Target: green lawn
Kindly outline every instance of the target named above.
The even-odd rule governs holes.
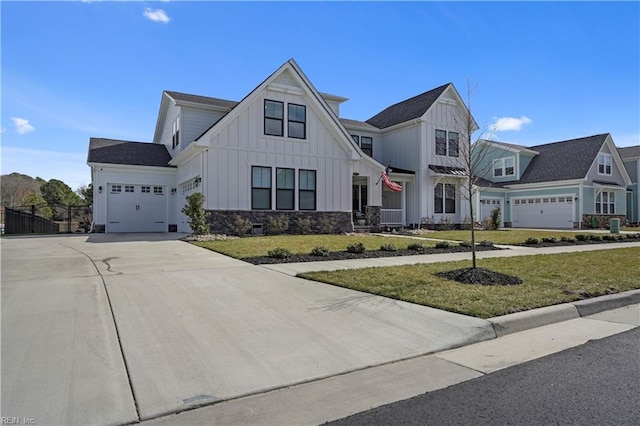
[[[589,231],[580,232],[562,231],[543,231],[521,230],[513,229],[511,230],[505,230],[489,231],[479,230],[475,232],[476,238],[476,242],[483,240],[489,240],[496,244],[516,244],[523,243],[528,237],[534,237],[539,239],[549,237],[555,237],[558,241],[563,236],[575,238],[576,234],[589,234]],[[471,231],[467,230],[453,230],[449,231],[437,231],[430,233],[421,235],[422,237],[429,238],[442,239],[458,241],[470,241],[471,237]]]
[[[455,312],[485,318],[577,300],[579,292],[585,292],[592,296],[640,288],[640,247],[565,254],[528,256],[508,258],[482,259],[477,265],[507,274],[519,276],[524,283],[516,286],[485,286],[462,284],[436,277],[434,273],[470,266],[468,262],[456,262],[324,272],[299,273],[300,277]]]
[[[323,246],[332,251],[345,251],[348,245],[362,242],[368,250],[378,250],[382,244],[393,244],[399,249],[406,249],[408,244],[419,243],[426,247],[434,246],[435,242],[417,240],[408,238],[388,237],[369,235],[281,235],[277,236],[271,236],[251,237],[226,240],[199,242],[193,242],[193,244],[239,259],[260,256],[266,256],[268,251],[278,247],[287,249],[295,254],[309,254],[314,247]]]

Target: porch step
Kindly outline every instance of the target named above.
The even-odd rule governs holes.
[[[370,227],[365,225],[366,226],[362,226],[354,225],[354,233],[370,233]]]

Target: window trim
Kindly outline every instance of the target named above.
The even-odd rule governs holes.
[[[493,160],[492,173],[493,177],[506,177],[515,176],[516,172],[516,161],[514,156],[507,157],[503,157]],[[511,173],[507,173],[507,160],[513,160],[513,169]],[[500,169],[500,175],[495,173]]]
[[[266,166],[251,166],[251,210],[272,210],[273,201],[272,198],[273,182],[273,178],[272,167]],[[255,169],[263,169],[269,171],[269,187],[255,187],[253,182],[254,172]],[[268,189],[269,193],[268,199],[269,203],[267,208],[261,208],[255,207],[254,192],[255,189]]]
[[[269,136],[273,136],[284,137],[284,125],[285,115],[284,102],[270,99],[264,99],[263,129],[263,134]],[[279,104],[281,107],[281,111],[282,118],[272,117],[267,115],[267,103]],[[267,133],[267,120],[280,121],[280,134],[271,133]]]
[[[598,175],[608,176],[612,176],[613,166],[612,154],[602,153],[598,153]],[[601,173],[601,166],[604,169]],[[608,173],[607,172],[607,167],[609,168]]]
[[[597,193],[594,201],[595,205],[594,210],[595,214],[606,215],[615,215],[615,207],[616,203],[615,198],[615,191],[602,191]],[[604,198],[603,194],[607,194],[607,201],[604,201]],[[604,212],[606,206],[607,212]]]
[[[306,126],[307,118],[306,109],[307,111],[306,105],[297,104],[293,103],[287,103],[287,137],[297,139],[306,139]],[[291,119],[290,108],[291,106],[303,108],[304,112],[304,121],[302,121]],[[290,123],[297,123],[303,125],[303,137],[293,136],[290,135],[291,131],[290,130]]]
[[[296,184],[295,169],[291,168],[284,168],[276,167],[276,210],[286,210],[288,211],[295,210],[295,194]],[[291,171],[293,182],[293,186],[290,188],[280,188],[279,175],[278,171]],[[291,207],[282,207],[279,203],[278,193],[291,193]]]
[[[305,169],[298,169],[298,210],[303,211],[317,211],[317,170]],[[302,178],[301,176],[302,172],[313,172],[313,176],[314,180],[313,182],[314,186],[313,190],[306,189],[302,189]],[[302,208],[300,201],[302,192],[303,193],[313,193],[313,208]]]

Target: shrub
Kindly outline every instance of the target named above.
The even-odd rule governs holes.
[[[232,233],[239,236],[243,236],[250,232],[252,228],[251,220],[242,217],[239,215],[235,215],[232,223],[227,223],[228,227],[231,229]]]
[[[482,219],[481,224],[483,230],[492,230],[492,221],[491,217],[486,217]]]
[[[416,251],[420,252],[424,252],[425,251],[425,247],[420,243],[412,243],[407,246],[408,250]]]
[[[446,216],[442,216],[439,222],[439,226],[441,230],[449,230],[453,229],[453,223],[450,218],[449,218]]]
[[[267,219],[266,227],[269,234],[281,234],[285,232],[289,227],[289,221],[287,217],[283,215],[277,216],[272,216]]]
[[[459,247],[470,248],[472,247],[471,242],[467,241],[463,241],[458,244]]]
[[[590,235],[589,238],[592,241],[602,241],[602,237],[598,235]]]
[[[391,252],[396,251],[398,250],[396,246],[393,244],[383,244],[380,246],[380,250],[383,251],[389,251]]]
[[[346,251],[350,253],[363,253],[367,250],[364,244],[360,242],[360,243],[351,244],[346,247]]]
[[[562,242],[567,242],[572,243],[576,241],[575,239],[570,237],[562,236],[561,239]]]
[[[195,235],[205,235],[209,234],[209,227],[207,220],[211,213],[206,212],[204,208],[205,197],[202,193],[196,192],[186,197],[186,204],[181,210],[188,218],[187,222]]]
[[[316,246],[318,247],[314,247],[311,252],[311,255],[315,256],[326,257],[329,255],[329,249],[323,246]]]
[[[500,207],[497,207],[491,211],[491,222],[492,230],[497,230],[500,226],[500,217],[501,211]]]
[[[529,245],[535,245],[539,244],[539,240],[538,239],[533,237],[530,237],[525,240],[524,244]]]
[[[291,257],[291,252],[287,249],[278,247],[269,251],[268,252],[268,256],[272,258],[281,259],[285,259]]]
[[[307,234],[311,233],[311,222],[312,224],[311,218],[304,217],[300,217],[296,219],[296,232],[299,234]]]
[[[437,243],[436,241],[435,248],[438,249],[446,249],[450,248],[450,243],[446,241],[438,241]]]
[[[479,242],[478,245],[482,247],[493,247],[494,245],[495,244],[491,241],[487,240],[483,240]]]
[[[579,234],[575,236],[575,239],[578,241],[586,241],[588,240],[588,236],[583,234]]]
[[[323,234],[331,234],[335,232],[337,225],[337,223],[335,219],[328,217],[323,217],[320,221],[320,223],[319,232]]]
[[[543,243],[556,243],[557,241],[555,237],[543,237],[542,240]]]
[[[607,241],[615,241],[617,239],[615,235],[603,235],[602,238],[602,240]]]

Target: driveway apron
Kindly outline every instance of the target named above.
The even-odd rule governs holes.
[[[88,238],[70,238],[64,244],[91,258],[99,270],[109,295],[135,401],[141,419],[147,419],[207,404],[348,372],[492,338],[495,334],[487,321],[296,278],[263,267],[251,265],[170,238],[139,234],[124,236],[93,235]],[[88,284],[95,276],[85,278]]]

